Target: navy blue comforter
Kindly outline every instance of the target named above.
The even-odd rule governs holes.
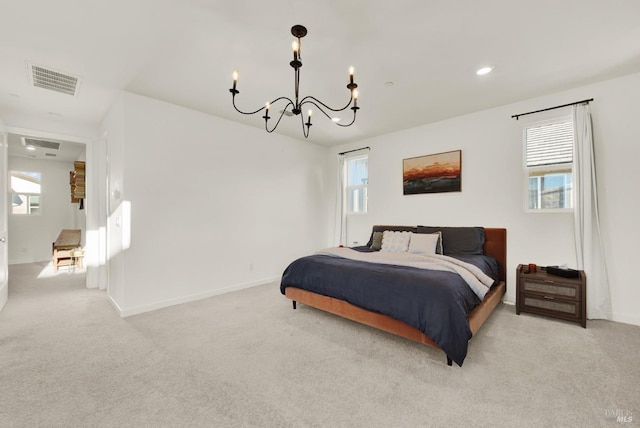
[[[419,329],[440,346],[449,358],[461,366],[467,353],[468,342],[472,335],[468,321],[468,314],[480,301],[462,278],[455,273],[422,269],[411,267],[370,263],[323,255],[312,255],[295,260],[286,268],[281,281],[281,291],[284,295],[286,287],[294,287],[343,300],[361,308],[386,315]],[[497,278],[497,262],[488,256],[467,256],[456,257],[479,267],[493,278]]]

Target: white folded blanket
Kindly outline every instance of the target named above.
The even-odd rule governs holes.
[[[424,269],[454,272],[460,275],[481,301],[495,281],[479,269],[473,265],[451,257],[437,254],[417,254],[400,252],[396,253],[392,252],[360,252],[347,247],[334,247],[318,251],[317,254],[332,256],[372,263],[407,266]]]

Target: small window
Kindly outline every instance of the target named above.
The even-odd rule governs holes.
[[[21,215],[39,215],[41,212],[41,172],[10,171],[11,185],[12,214]]]
[[[556,210],[569,210],[573,208],[573,124],[571,118],[563,118],[555,121],[534,125],[524,129],[525,151],[525,167],[527,198],[526,206],[528,210],[535,211]]]
[[[353,157],[347,160],[347,201],[348,213],[367,213],[367,206],[368,166],[368,155],[363,156]]]

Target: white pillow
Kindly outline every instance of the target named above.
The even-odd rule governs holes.
[[[440,237],[440,233],[434,233],[430,234],[412,234],[408,251],[409,253],[420,254],[436,254],[436,249],[438,241]]]
[[[440,231],[436,231],[438,232],[434,232],[434,234],[437,234],[439,238],[438,241],[436,248],[436,254],[443,255],[443,251],[442,232]]]
[[[383,252],[407,252],[412,233],[407,231],[384,231],[383,236],[381,250]]]

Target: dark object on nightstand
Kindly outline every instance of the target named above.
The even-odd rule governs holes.
[[[520,264],[517,269],[516,294],[516,313],[525,312],[576,322],[586,329],[586,277],[583,270],[576,271],[579,276],[572,278],[552,275],[547,271],[539,269],[535,272],[528,273],[528,265]]]
[[[579,278],[579,271],[577,270],[560,268],[556,266],[547,266],[546,268],[546,272],[550,274],[567,278]]]

